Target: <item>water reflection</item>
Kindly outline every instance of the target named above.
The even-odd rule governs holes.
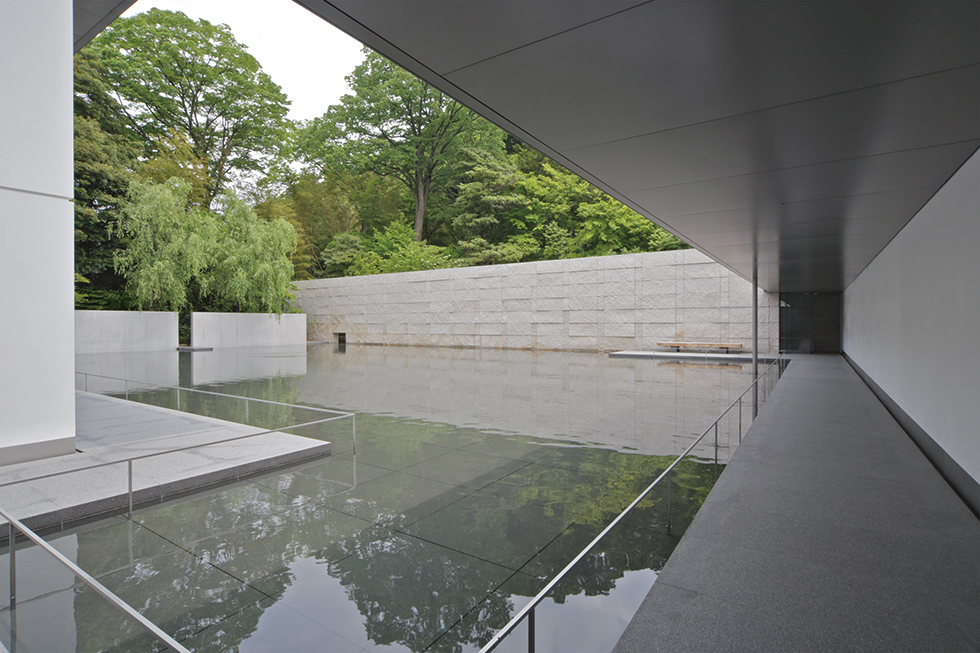
[[[331,457],[140,511],[134,524],[119,518],[87,525],[53,538],[54,545],[193,651],[475,650],[487,641],[671,462],[673,449],[704,427],[748,382],[741,370],[658,366],[654,361],[615,361],[586,354],[349,348],[343,356],[328,346],[310,348],[305,374],[288,375],[272,356],[268,376],[240,379],[241,369],[259,370],[258,362],[237,366],[232,380],[211,370],[203,387],[251,397],[359,410],[357,449],[339,433]],[[540,648],[610,650],[711,488],[721,466],[687,460],[572,570],[538,611]],[[20,650],[152,650],[151,642],[96,595],[71,581],[47,582],[37,551],[18,552],[19,576],[37,579],[18,605]],[[67,598],[73,607],[56,618],[74,624],[73,632],[56,636],[43,627],[58,596]],[[196,410],[233,420],[236,408],[203,400]],[[0,610],[0,641],[10,641],[10,610]],[[527,647],[519,632],[503,649]]]
[[[377,475],[341,501],[335,491],[345,470],[334,459],[140,512],[134,525],[122,519],[91,525],[54,540],[58,548],[194,651],[244,650],[276,633],[280,650],[353,650],[383,646],[414,651],[477,649],[586,544],[635,494],[635,489],[663,470],[668,460],[648,456],[639,464],[617,459],[610,468],[599,499],[583,492],[566,505],[552,497],[553,488],[535,483],[551,481],[551,471],[565,467],[590,468],[610,458],[607,450],[559,448],[552,467],[539,457],[525,465],[526,498],[500,492],[493,482],[476,492],[399,472]],[[556,588],[552,603],[562,605],[575,597],[608,596],[629,572],[660,570],[714,478],[709,465],[685,462],[667,489],[655,492]],[[114,609],[85,587],[69,585],[58,590],[74,596],[74,641],[68,650],[141,650],[151,643],[139,630],[115,617]],[[38,599],[26,595],[17,611],[21,621],[40,623]],[[286,627],[300,615],[310,621],[306,632]],[[551,625],[567,632],[581,625],[564,620]],[[310,632],[320,632],[317,648],[308,649]],[[18,553],[22,571],[29,564],[26,551]],[[31,639],[25,633],[20,650],[30,650]],[[383,499],[385,490],[398,497],[394,503]],[[616,622],[601,626],[604,632],[618,628]],[[617,479],[616,474],[631,466],[636,469]],[[634,590],[636,605],[646,592]],[[47,600],[49,592],[40,589],[35,594]],[[648,573],[644,582],[647,590],[654,577]],[[628,621],[635,604],[621,617]]]
[[[484,430],[494,430],[657,455],[678,454],[750,384],[750,370],[741,366],[617,358],[580,352],[349,346],[342,352],[333,344],[298,348],[244,348],[180,354],[180,385],[265,399],[381,415],[385,414]],[[97,360],[79,355],[76,360],[77,370],[168,383],[177,377],[178,357],[156,353],[124,353]]]

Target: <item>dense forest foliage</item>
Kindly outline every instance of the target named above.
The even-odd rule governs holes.
[[[79,308],[251,311],[281,311],[288,306],[290,280],[685,248],[678,239],[424,82],[370,50],[346,79],[351,91],[316,120],[294,122],[286,118],[289,100],[226,26],[191,19],[181,13],[155,9],[117,21],[75,56],[75,158],[76,300]]]

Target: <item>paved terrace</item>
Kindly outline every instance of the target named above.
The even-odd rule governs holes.
[[[615,648],[615,653],[670,651],[980,651],[980,524],[841,356],[796,356]]]
[[[212,442],[263,431],[259,428],[80,391],[76,398],[76,454],[0,467],[0,483],[86,467],[95,464]],[[272,433],[134,462],[134,501],[139,502],[161,500],[170,495],[330,453],[330,443],[282,433]],[[123,463],[0,488],[0,506],[32,528],[49,528],[127,506],[128,466]],[[4,527],[0,532],[0,539],[7,534]]]

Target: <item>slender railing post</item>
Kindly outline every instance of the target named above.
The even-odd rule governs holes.
[[[715,465],[717,466],[719,462],[719,423],[717,420],[714,425],[714,437],[715,459]]]
[[[133,462],[131,458],[128,462],[128,517],[130,521],[132,520],[133,506]]]
[[[14,610],[16,601],[16,562],[15,558],[16,528],[12,522],[8,522],[9,546],[9,597],[11,614]]]
[[[129,398],[128,385],[128,380],[124,380],[124,395],[126,400],[130,399]]]
[[[9,587],[10,653],[16,653],[17,639],[16,583],[16,562],[15,557],[16,529],[12,521],[8,520],[9,548]]]
[[[744,394],[738,398],[738,440],[740,445],[742,439],[742,397]]]
[[[753,260],[752,290],[752,364],[753,394],[752,419],[754,420],[758,412],[758,361],[759,339],[758,329],[759,325],[758,312],[758,265],[757,260]]]
[[[532,608],[528,615],[528,653],[535,653],[535,610]]]
[[[249,425],[249,402],[248,398],[245,398],[245,421],[246,425]]]
[[[356,456],[356,415],[352,415],[352,453]]]
[[[180,388],[178,387],[176,388],[177,398],[177,411],[181,411],[180,402]]]

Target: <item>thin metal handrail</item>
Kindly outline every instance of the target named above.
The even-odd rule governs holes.
[[[132,518],[133,506],[133,462],[139,460],[222,444],[259,436],[350,418],[352,422],[352,432],[354,452],[356,453],[356,423],[355,414],[336,410],[290,404],[246,397],[159,384],[131,381],[134,383],[157,387],[197,393],[248,401],[255,401],[292,408],[299,408],[322,413],[329,413],[336,416],[258,432],[192,445],[105,462],[92,464],[67,470],[18,479],[0,484],[0,488],[104,467],[126,463],[128,468],[128,516]],[[125,379],[76,371],[76,375],[85,375],[87,388],[87,376],[127,382],[131,382]]]
[[[30,529],[0,507],[0,515],[7,520],[9,526],[10,598],[11,619],[14,619],[14,612],[16,608],[16,573],[15,568],[16,532],[20,532],[46,551],[105,599],[138,623],[160,641],[167,645],[170,649],[179,653],[190,653],[188,650],[162,630],[63,555]]]
[[[298,408],[322,412],[334,413],[346,416],[352,414],[343,411],[279,402],[275,401],[216,392],[149,382],[122,378],[77,371],[73,374],[86,377],[86,389],[88,377],[98,378],[137,384],[145,386],[175,390],[181,392],[190,392],[200,394],[204,394],[241,400],[248,402],[256,402],[293,408]]]
[[[209,442],[140,455],[76,468],[0,483],[0,488],[27,482],[45,479],[103,467],[131,462],[148,458],[172,454],[184,451],[217,445],[258,436],[281,432],[285,430],[298,428],[354,417],[354,413],[284,427],[257,432]]]
[[[772,367],[780,363],[783,357],[781,352],[777,357],[717,419],[635,499],[625,508],[560,572],[526,605],[480,649],[480,653],[488,653],[496,648],[505,637],[510,634],[526,616],[529,620],[529,636],[528,651],[533,653],[534,649],[533,611],[547,596],[550,592],[580,560],[586,556],[602,539],[610,531],[672,471],[711,431],[715,430],[716,463],[717,453],[718,424],[737,404],[740,410],[739,435],[741,439],[741,400],[751,390],[757,386],[762,378],[767,377]],[[780,365],[779,373],[780,377],[783,369]]]

